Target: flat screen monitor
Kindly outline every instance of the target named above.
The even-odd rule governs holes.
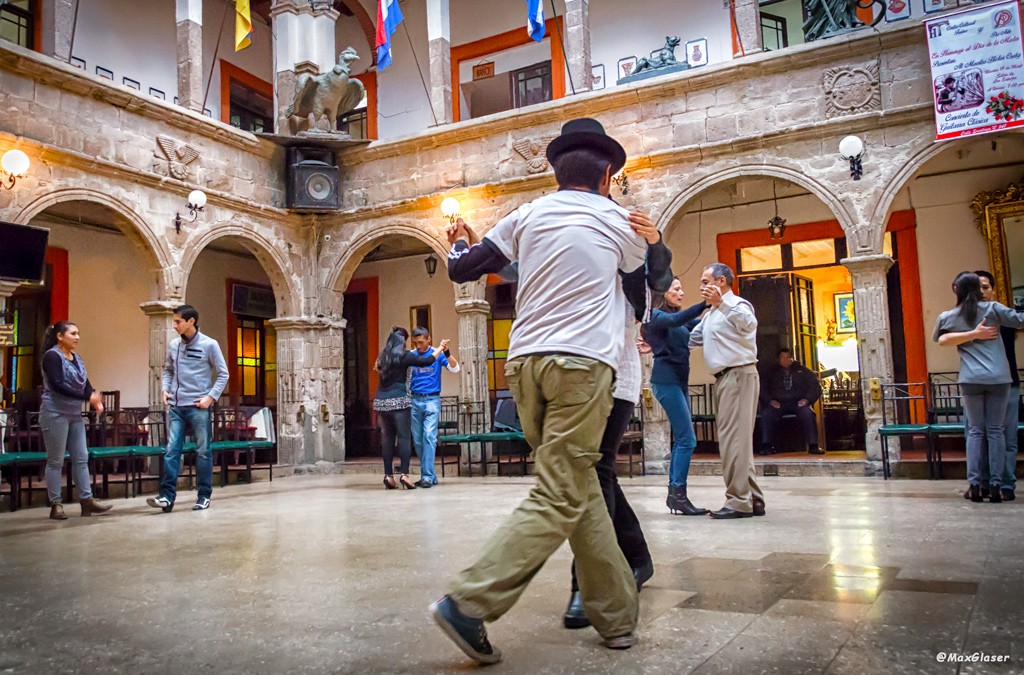
[[[43,280],[45,268],[45,259],[49,230],[42,228],[0,221],[0,279],[38,282]]]

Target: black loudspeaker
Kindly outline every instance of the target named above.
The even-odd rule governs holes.
[[[294,209],[313,210],[334,210],[340,208],[339,173],[334,151],[318,148],[292,147],[287,150],[287,206]]]

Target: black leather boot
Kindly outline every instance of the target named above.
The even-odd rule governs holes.
[[[687,516],[702,516],[708,514],[709,510],[696,507],[691,503],[687,496],[687,490],[686,486],[669,486],[669,495],[667,499],[667,504],[673,515],[678,513]]]
[[[565,628],[572,629],[586,628],[591,625],[589,620],[586,616],[584,611],[581,593],[577,590],[572,592],[568,605],[563,616],[563,624]]]

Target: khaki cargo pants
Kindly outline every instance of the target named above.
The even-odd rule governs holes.
[[[587,617],[602,636],[609,639],[634,632],[638,609],[636,585],[632,572],[619,548],[594,467],[600,457],[599,446],[612,403],[613,369],[595,360],[576,356],[548,355],[519,358],[509,361],[504,369],[517,406],[526,439],[533,449],[536,483],[527,497],[490,538],[480,559],[456,578],[451,593],[463,614],[493,622],[510,609],[551,554],[568,538],[576,562],[578,578]]]

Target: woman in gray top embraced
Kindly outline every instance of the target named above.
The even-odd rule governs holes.
[[[981,466],[984,444],[987,439],[991,481],[989,498],[993,504],[1001,501],[999,478],[1003,471],[1005,437],[1004,432],[1005,411],[1011,388],[1012,379],[998,330],[998,326],[1024,327],[1024,315],[996,302],[983,302],[979,277],[971,272],[961,272],[952,283],[958,306],[939,315],[933,338],[939,345],[957,347],[960,359],[959,381],[965,411],[967,431],[967,463],[970,497],[973,502],[981,502]]]

